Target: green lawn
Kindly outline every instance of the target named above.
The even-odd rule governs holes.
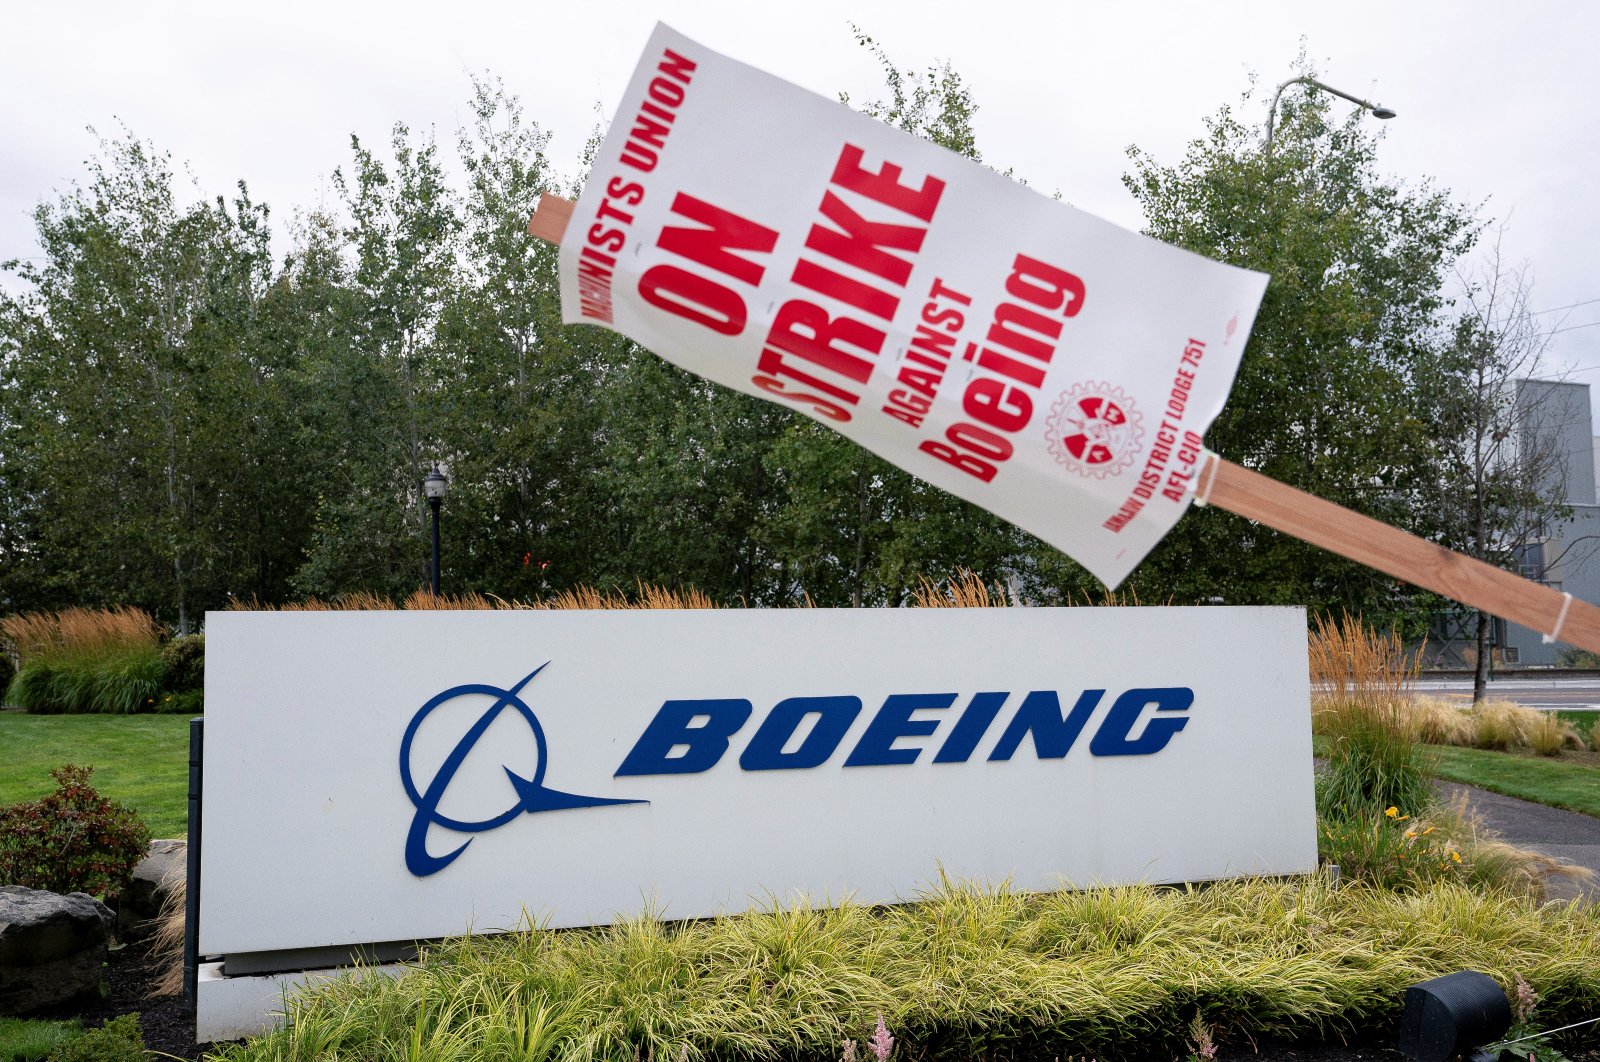
[[[65,1021],[27,1020],[11,1017],[0,1017],[0,1061],[43,1059],[60,1044],[80,1036],[82,1032],[80,1023],[75,1019]]]
[[[67,762],[95,767],[92,783],[105,797],[134,808],[157,839],[185,836],[186,823],[189,716],[32,715],[3,710],[0,721],[0,805],[44,796],[56,787],[48,771]]]
[[[1600,817],[1600,768],[1571,760],[1450,746],[1429,746],[1429,752],[1437,758],[1437,774],[1443,778],[1531,801]]]

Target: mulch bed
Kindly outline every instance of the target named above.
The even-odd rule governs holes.
[[[114,1018],[132,1012],[138,1012],[146,1048],[188,1062],[201,1059],[204,1046],[195,1042],[195,1021],[181,995],[157,996],[154,991],[161,972],[151,956],[148,941],[128,945],[109,953],[100,998],[56,1008],[29,1017],[62,1020],[76,1018],[87,1028],[97,1027]]]

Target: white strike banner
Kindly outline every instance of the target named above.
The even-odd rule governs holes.
[[[971,161],[656,27],[560,244],[563,320],[612,327],[672,362],[718,383],[799,409],[902,468],[1021,526],[1071,555],[1111,587],[1119,584],[1182,515],[1191,500],[1205,432],[1225,402],[1267,278],[1139,236],[1030,190]]]

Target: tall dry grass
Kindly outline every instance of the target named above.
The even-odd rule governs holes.
[[[1357,619],[1346,614],[1338,622],[1317,616],[1308,644],[1310,675],[1313,688],[1314,721],[1337,727],[1339,713],[1356,713],[1364,717],[1375,716],[1405,730],[1412,724],[1405,707],[1414,691],[1420,667],[1420,652],[1408,651],[1397,632],[1380,634]]]
[[[161,656],[159,628],[148,614],[137,608],[94,609],[72,608],[59,611],[19,614],[0,619],[0,634],[16,653],[20,663],[3,700],[34,713],[129,713],[156,709],[166,671]]]
[[[326,601],[313,597],[300,602],[270,604],[254,599],[232,599],[227,610],[263,611],[520,610],[685,609],[711,609],[719,607],[708,595],[696,589],[674,590],[640,583],[632,597],[620,590],[603,591],[584,585],[533,601],[513,601],[496,596],[477,593],[435,595],[430,590],[420,589],[410,594],[397,605],[392,599],[370,592],[355,592]]]
[[[138,608],[91,609],[74,607],[59,611],[17,614],[0,619],[0,635],[15,651],[22,666],[35,662],[49,662],[95,656],[116,656],[132,651],[157,648],[161,631],[149,614]]]
[[[1402,707],[1411,724],[1427,744],[1450,745],[1503,751],[1529,749],[1552,757],[1565,749],[1582,750],[1586,744],[1584,736],[1572,725],[1554,713],[1506,701],[1490,700],[1469,706],[1437,697],[1413,696]]]
[[[1420,653],[1407,651],[1396,631],[1381,635],[1348,614],[1336,622],[1318,617],[1308,645],[1313,695],[1313,730],[1327,739],[1327,765],[1318,778],[1318,811],[1326,819],[1365,822],[1374,813],[1392,806],[1411,816],[1422,813],[1433,802],[1421,733],[1409,706],[1420,664]]]
[[[917,588],[911,590],[910,603],[915,607],[940,608],[1007,607],[1012,603],[1006,587],[998,582],[991,586],[975,573],[967,570],[947,580],[939,581],[923,576]]]

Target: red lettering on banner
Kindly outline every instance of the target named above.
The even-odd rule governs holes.
[[[944,378],[957,342],[957,335],[964,326],[965,316],[960,308],[971,305],[972,298],[946,285],[942,278],[935,278],[920,314],[921,320],[916,326],[915,334],[906,348],[896,378],[903,388],[891,391],[880,411],[914,428],[920,429]]]
[[[892,295],[816,263],[803,259],[797,263],[792,278],[794,282],[807,289],[887,321],[892,319],[900,301]]]
[[[621,162],[644,173],[654,171],[676,117],[676,110],[683,102],[697,64],[667,48],[657,67],[658,75],[650,83],[647,89],[649,100],[642,103],[640,112],[635,118],[621,153]]]
[[[853,210],[831,191],[826,193],[821,208],[823,216],[838,226],[839,232],[813,224],[806,241],[807,247],[902,287],[908,282],[912,268],[911,261],[888,253],[885,247],[913,252],[919,251],[927,228],[869,221]]]
[[[626,230],[614,227],[609,228],[597,223],[591,226],[587,235],[587,242],[593,248],[614,253],[621,250],[626,241]],[[605,263],[614,267],[614,258]]]
[[[1001,301],[995,307],[983,343],[969,342],[962,357],[990,375],[972,375],[962,397],[962,413],[978,423],[958,422],[946,430],[946,440],[967,450],[965,454],[955,453],[944,442],[924,441],[922,450],[988,483],[1013,452],[1012,444],[994,432],[1014,434],[1028,427],[1035,408],[1034,395],[1043,385],[1063,332],[1062,318],[1074,317],[1082,307],[1086,286],[1075,274],[1027,255],[1016,254],[1004,290],[1014,301]]]
[[[997,471],[994,464],[939,441],[931,440],[923,440],[919,445],[919,450],[929,454],[935,458],[975,477],[986,483],[992,481]]]
[[[732,252],[736,250],[770,253],[779,237],[776,231],[680,191],[674,199],[672,212],[700,224],[703,228],[668,226],[663,229],[657,243],[662,249],[753,286],[759,284],[766,267]]]
[[[1060,311],[1068,318],[1075,316],[1081,311],[1086,292],[1083,281],[1076,275],[1020,253],[1015,260],[1012,274],[1007,278],[1006,289],[1009,294],[1052,311]]]
[[[810,361],[825,370],[864,385],[871,375],[873,360],[880,351],[885,338],[883,331],[843,316],[831,317],[822,308],[800,300],[790,300],[781,307],[767,337],[768,349],[764,351],[758,367],[764,372],[771,372],[769,361],[775,364],[785,353]],[[844,346],[854,347],[863,354],[850,353]]]
[[[1025,427],[1031,417],[1033,405],[1027,394],[1015,387],[996,380],[979,377],[970,383],[963,397],[963,410],[966,415],[998,431],[1013,433]]]
[[[844,422],[851,419],[850,414],[834,403],[815,395],[802,392],[789,391],[780,379],[773,377],[757,375],[752,381],[758,388],[774,396],[797,404],[810,405],[816,414],[838,422]]]
[[[682,192],[675,196],[671,212],[704,227],[664,226],[656,242],[662,250],[754,288],[759,284],[766,267],[734,251],[769,253],[777,241],[777,232],[734,213]],[[738,335],[744,328],[749,315],[742,295],[728,285],[675,265],[659,264],[646,271],[640,279],[640,295],[649,304],[725,335]]]
[[[900,166],[886,162],[878,172],[872,172],[863,167],[864,151],[853,145],[845,145],[832,176],[832,183],[842,188],[859,193],[884,205],[892,207],[924,222],[931,222],[946,182],[930,175],[916,188],[899,183],[903,172]]]
[[[897,379],[908,388],[922,395],[929,401],[935,396],[938,385],[941,380],[941,376],[930,371],[905,365],[897,375]]]
[[[614,321],[612,292],[617,254],[626,246],[634,214],[615,205],[619,203],[636,207],[644,200],[644,185],[615,175],[606,183],[606,192],[587,231],[578,269],[580,315],[609,325]],[[697,64],[672,50],[665,49],[650,87],[621,152],[621,163],[646,174],[655,169]],[[724,328],[733,320],[724,304],[721,314],[707,314],[705,302],[683,301],[693,285],[676,275],[658,274],[649,289],[661,305],[698,313],[708,321],[721,321]]]
[[[770,393],[781,393],[761,380],[793,379],[830,398],[830,419],[850,419],[849,407],[858,405],[886,341],[886,329],[864,318],[887,325],[893,321],[928,228],[874,216],[866,205],[848,203],[839,192],[857,195],[877,206],[886,206],[925,223],[931,221],[945,183],[929,175],[916,187],[901,183],[903,169],[886,161],[877,172],[863,167],[863,150],[847,143],[843,149],[818,209],[821,219],[809,229],[804,247],[824,260],[809,256],[798,259],[790,280],[817,295],[849,308],[849,313],[832,313],[807,299],[792,299],[779,306],[751,382]],[[893,406],[890,415],[920,427],[920,414],[906,406]]]
[[[1120,532],[1154,497],[1158,490],[1164,499],[1176,503],[1183,502],[1203,453],[1202,438],[1198,433],[1182,429],[1181,424],[1197,375],[1196,369],[1206,346],[1202,341],[1190,338],[1175,371],[1165,410],[1166,416],[1159,424],[1149,456],[1129,497],[1101,526],[1113,532]],[[1177,467],[1168,469],[1176,451]]]
[[[724,335],[738,335],[743,329],[747,319],[747,310],[741,297],[730,288],[697,274],[673,265],[658,263],[640,277],[639,288],[641,297],[650,304]]]

